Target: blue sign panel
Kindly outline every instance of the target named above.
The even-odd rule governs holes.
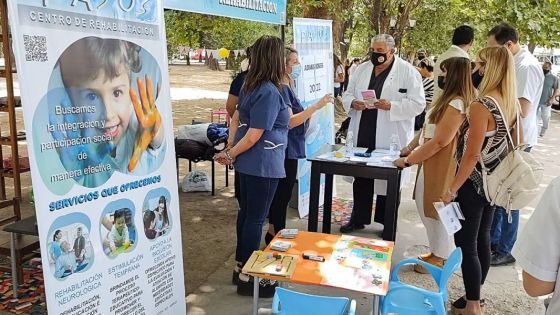
[[[274,24],[280,25],[284,25],[286,21],[286,0],[204,0],[200,1],[190,0],[164,0],[164,7],[166,8],[205,14],[221,16]]]

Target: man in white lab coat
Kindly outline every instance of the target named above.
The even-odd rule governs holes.
[[[413,66],[395,55],[395,42],[393,36],[382,34],[373,38],[371,42],[371,62],[364,62],[355,70],[350,78],[347,90],[343,96],[343,105],[351,120],[349,129],[353,134],[354,145],[358,147],[365,147],[369,149],[389,149],[392,135],[397,135],[400,148],[405,147],[412,139],[414,135],[414,118],[424,110],[425,104],[425,98],[421,75]],[[355,178],[353,186],[354,203],[353,212],[349,223],[340,228],[342,233],[349,233],[371,223],[371,213],[374,191],[377,195],[375,221],[384,224],[384,218],[386,187],[386,181]],[[367,108],[362,96],[362,91],[374,90],[378,100],[374,104],[374,108]],[[404,170],[400,185],[407,183],[409,175],[409,170]]]

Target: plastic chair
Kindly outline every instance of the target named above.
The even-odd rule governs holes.
[[[350,315],[355,315],[356,307],[356,302],[345,297],[332,297],[312,295],[297,292],[286,289],[285,288],[277,287],[274,295],[272,308],[273,314],[282,315],[307,315],[311,314],[332,315],[341,315],[345,314]],[[348,307],[348,311],[346,314],[345,312]]]
[[[395,267],[391,274],[388,294],[382,299],[382,315],[393,313],[403,315],[447,315],[446,306],[448,298],[447,283],[455,271],[460,267],[462,260],[462,252],[460,248],[456,248],[451,254],[443,268],[440,268],[415,258],[405,259],[399,262]],[[420,264],[426,268],[430,273],[438,286],[439,291],[435,292],[420,288],[407,284],[401,282],[398,275],[399,270],[404,266],[411,264]]]

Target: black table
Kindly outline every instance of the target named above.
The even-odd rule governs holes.
[[[5,231],[11,233],[10,237],[11,241],[10,247],[11,251],[11,266],[13,290],[13,294],[14,298],[17,298],[18,284],[17,270],[16,261],[16,234],[36,236],[39,237],[38,229],[36,223],[36,216],[32,216],[21,220],[7,225],[2,229]]]
[[[338,175],[383,180],[387,180],[387,190],[384,229],[382,235],[383,240],[394,241],[396,237],[398,202],[398,194],[400,189],[401,175],[402,169],[394,167],[369,166],[364,162],[352,162],[352,161],[340,162],[317,158],[326,153],[336,151],[343,147],[340,145],[326,145],[320,149],[314,157],[308,159],[311,163],[310,193],[308,231],[318,232],[318,227],[320,184],[321,174],[325,174],[325,184],[322,231],[324,233],[331,233],[331,227],[332,200],[333,184],[333,176]]]

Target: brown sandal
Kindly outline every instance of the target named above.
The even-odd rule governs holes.
[[[445,259],[435,259],[433,253],[428,253],[430,254],[425,254],[418,257],[418,259],[425,262],[440,268],[444,268],[443,267],[446,261]],[[429,274],[429,271],[423,265],[419,264],[415,264],[414,267],[414,271],[421,274]]]

